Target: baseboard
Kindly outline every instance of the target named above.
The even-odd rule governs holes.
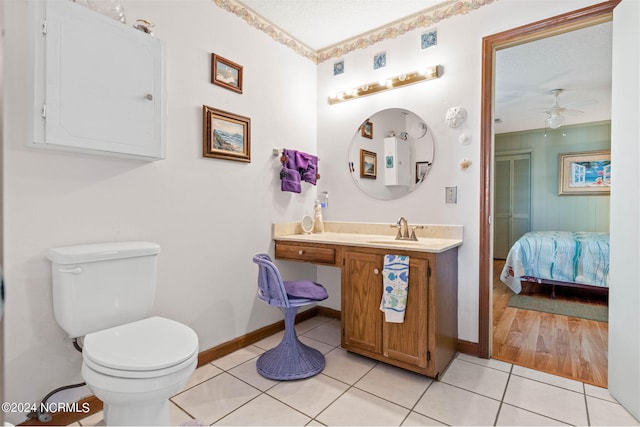
[[[477,343],[462,340],[458,339],[457,348],[459,352],[477,357],[479,357],[479,344]]]

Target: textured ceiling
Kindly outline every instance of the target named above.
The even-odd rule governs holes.
[[[496,55],[496,65],[495,118],[501,119],[502,123],[496,123],[495,129],[498,133],[518,130],[544,127],[544,121],[547,116],[543,111],[553,104],[553,95],[549,92],[554,89],[564,89],[559,96],[560,106],[583,111],[581,114],[565,115],[567,124],[590,122],[610,119],[611,101],[611,70],[612,23],[609,22],[498,51]]]
[[[325,48],[405,17],[443,3],[450,3],[450,1],[436,0],[240,0],[243,4],[285,31],[290,35],[315,50]]]
[[[610,110],[612,22],[609,22],[498,51],[496,55],[496,65],[495,118],[501,121],[495,124],[495,133],[507,132],[544,127],[544,121],[547,116],[543,111],[553,104],[552,89],[564,89],[559,98],[560,106],[580,110],[584,113],[565,116],[567,125],[610,119]],[[436,7],[450,6],[455,0],[239,0],[246,6],[312,49],[318,51],[420,12]]]

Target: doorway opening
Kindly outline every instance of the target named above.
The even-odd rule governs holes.
[[[494,115],[495,100],[494,96],[495,74],[495,59],[497,51],[510,47],[599,24],[612,20],[613,10],[620,1],[614,0],[571,12],[483,38],[483,43],[481,131],[481,168],[482,172],[480,218],[480,269],[479,274],[480,290],[479,333],[478,356],[488,358],[492,356],[492,277],[500,272],[493,272],[492,217],[494,198],[493,190]]]

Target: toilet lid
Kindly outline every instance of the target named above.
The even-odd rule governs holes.
[[[160,370],[180,364],[193,356],[198,350],[198,337],[192,329],[178,322],[160,317],[152,317],[90,334],[85,337],[83,349],[83,357],[88,359],[95,364],[108,368],[127,371],[147,371]]]

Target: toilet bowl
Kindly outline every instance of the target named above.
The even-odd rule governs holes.
[[[47,255],[52,264],[52,287],[54,314],[57,322],[70,338],[84,337],[82,374],[89,388],[104,404],[104,417],[106,425],[169,425],[168,399],[184,386],[197,365],[198,341],[196,333],[186,325],[161,317],[150,317],[154,302],[157,274],[157,259],[161,248],[156,243],[139,241],[99,243],[52,248]]]
[[[198,349],[197,335],[189,328],[177,322],[160,317],[152,317],[90,334],[85,337],[83,353],[82,375],[90,389],[104,404],[104,417],[107,425],[169,425],[168,399],[179,391],[186,383],[197,365]]]

